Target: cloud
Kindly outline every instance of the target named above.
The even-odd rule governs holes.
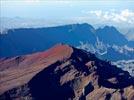
[[[113,10],[105,11],[99,10],[89,11],[85,13],[88,14],[94,14],[97,18],[107,21],[112,21],[117,23],[124,22],[131,24],[134,24],[134,11],[131,11],[127,9],[125,9],[119,12],[120,11],[116,12],[118,11],[111,9]]]
[[[100,10],[95,10],[97,11],[93,11],[87,12],[93,14],[94,14],[99,17],[103,16],[102,15],[102,11]]]
[[[24,0],[24,2],[29,3],[39,3],[41,1],[39,0]]]

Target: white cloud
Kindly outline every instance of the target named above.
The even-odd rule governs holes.
[[[119,12],[117,12],[114,10],[105,11],[99,10],[89,11],[91,12],[88,14],[93,14],[99,18],[100,19],[107,21],[111,21],[119,23],[122,22],[126,22],[130,24],[134,24],[134,11],[131,11],[127,9],[125,9]]]
[[[98,17],[102,16],[102,11],[100,10],[96,10],[98,11],[90,11],[90,13],[95,13],[97,17],[98,15]]]
[[[40,0],[23,0],[27,3],[36,3],[40,2]]]

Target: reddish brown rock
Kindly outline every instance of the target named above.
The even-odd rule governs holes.
[[[67,100],[71,99],[76,100],[123,100],[121,99],[133,100],[134,98],[134,81],[133,77],[130,76],[128,72],[124,71],[123,71],[115,66],[111,65],[107,62],[100,60],[94,56],[94,55],[67,45],[65,45],[59,44],[61,45],[57,45],[50,49],[46,51],[28,55],[15,57],[11,58],[4,58],[0,59],[0,95],[1,93],[0,99],[7,100],[5,99],[18,100],[16,99],[22,100],[26,99],[30,100],[34,99],[41,100]]]

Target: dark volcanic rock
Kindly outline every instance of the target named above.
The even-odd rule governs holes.
[[[42,52],[29,55],[5,59],[4,58],[0,60],[0,73],[1,77],[0,84],[0,95],[1,93],[0,99],[5,100],[61,100],[114,100],[133,100],[134,98],[134,78],[130,76],[128,72],[122,70],[113,65],[109,64],[111,63],[100,60],[90,53],[88,53],[79,49],[74,48],[70,46],[61,44],[52,48],[45,52]]]

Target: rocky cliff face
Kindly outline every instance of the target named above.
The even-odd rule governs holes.
[[[1,93],[0,99],[3,100],[127,100],[133,100],[134,98],[134,78],[130,76],[128,72],[120,69],[115,66],[110,64],[110,62],[102,61],[95,57],[95,55],[86,52],[79,49],[74,48],[70,46],[61,44],[55,46],[47,51],[33,54],[24,56],[19,56],[12,58],[4,58],[0,59],[0,95]]]

